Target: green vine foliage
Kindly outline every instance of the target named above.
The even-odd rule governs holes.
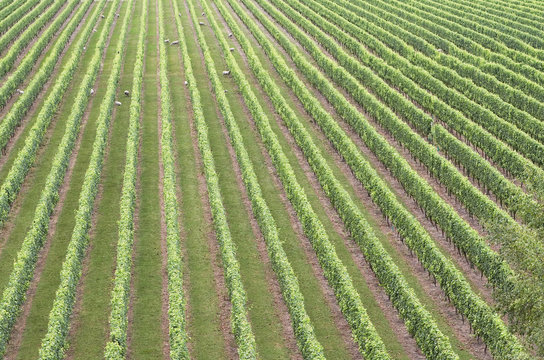
[[[58,360],[63,359],[67,347],[66,340],[70,326],[70,320],[76,298],[76,290],[82,271],[83,258],[89,242],[89,231],[101,174],[107,144],[115,97],[118,84],[124,55],[126,34],[131,17],[134,0],[129,0],[125,9],[124,19],[119,29],[120,33],[115,47],[116,53],[112,63],[112,70],[109,76],[107,88],[101,104],[97,121],[96,135],[94,140],[89,164],[87,168],[79,198],[79,202],[75,217],[75,223],[60,274],[60,283],[55,295],[55,299],[49,315],[49,320],[46,333],[41,343],[39,354],[39,360]],[[85,75],[91,78],[91,82],[87,83],[84,79],[80,92],[85,92],[88,96],[91,86],[96,78],[99,66],[102,60],[102,51],[106,48],[107,38],[117,10],[121,0],[117,0],[111,6],[91,63],[91,71]],[[85,96],[85,102],[78,104],[80,108],[85,108],[87,103]],[[74,132],[71,137],[76,137]]]
[[[111,295],[111,304],[109,341],[106,345],[104,357],[109,360],[125,360],[127,349],[128,313],[132,264],[132,255],[134,236],[134,215],[136,196],[136,187],[138,152],[140,137],[139,133],[142,92],[142,87],[144,68],[145,40],[149,0],[141,2],[142,10],[142,15],[138,38],[136,57],[133,72],[128,131],[125,166],[122,189],[118,235],[116,268]]]
[[[40,196],[40,201],[36,209],[31,228],[28,232],[19,251],[7,285],[4,290],[0,304],[0,354],[4,353],[13,327],[20,311],[20,307],[24,300],[33,275],[38,255],[47,235],[50,217],[58,200],[58,191],[63,180],[68,164],[70,155],[74,145],[81,117],[86,106],[89,92],[89,87],[94,79],[92,70],[84,80],[74,103],[65,132],[55,156],[51,170],[46,180],[44,188]],[[8,188],[18,182],[15,187],[19,189],[29,166],[27,162],[33,161],[36,149],[63,93],[71,79],[78,64],[85,45],[105,4],[104,0],[97,4],[83,31],[83,35],[76,45],[74,53],[59,78],[41,111],[29,137],[8,175],[11,182],[5,183],[0,191],[1,196],[9,195]],[[106,32],[102,32],[97,53],[92,64],[98,69],[101,57],[100,53],[105,49]],[[7,214],[8,209],[2,207],[2,215]],[[78,15],[73,18],[78,23]],[[82,14],[87,10],[82,8]]]
[[[423,265],[438,281],[448,297],[454,304],[469,320],[476,334],[482,337],[495,356],[502,358],[529,358],[517,340],[508,330],[498,315],[470,289],[469,285],[460,272],[440,252],[430,237],[413,216],[398,202],[393,194],[375,172],[357,151],[355,146],[332,118],[309,93],[306,87],[281,58],[274,47],[238,5],[231,2],[231,6],[257,39],[286,83],[291,87],[306,109],[320,126],[331,142],[341,154],[382,211],[393,223],[408,246],[417,254]],[[253,14],[291,55],[295,63],[312,83],[317,87],[342,116],[348,114],[350,119],[358,117],[363,121],[357,125],[362,127],[364,118],[333,86],[295,50],[290,52],[291,42],[251,3],[244,1],[245,5]],[[303,130],[299,127],[291,132],[307,156],[312,167],[316,166],[315,150],[310,150],[304,141]],[[346,214],[347,205],[339,206],[339,196],[332,195],[331,183],[321,184],[349,228],[351,222]],[[383,156],[400,158],[399,154],[387,150],[384,141],[373,135],[365,141],[381,148],[375,154],[388,154]],[[266,11],[274,12],[269,3],[259,2]],[[425,342],[416,335],[416,339],[425,352],[430,349],[423,346]],[[366,125],[361,133],[372,134],[373,130]],[[375,111],[386,111],[385,106],[381,105]],[[323,170],[313,170],[319,178]],[[403,176],[410,175],[405,169]],[[295,126],[286,121],[289,127]],[[358,233],[350,230],[353,235]]]

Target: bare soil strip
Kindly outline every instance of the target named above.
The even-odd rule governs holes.
[[[79,33],[79,31],[93,9],[91,5],[78,27],[71,36],[62,53],[49,79],[45,84],[34,101],[27,113],[20,122],[11,138],[6,145],[3,152],[3,156],[0,156],[0,171],[9,159],[9,155],[24,131],[25,131],[27,124],[33,119],[36,114],[36,111],[42,106],[44,97],[48,94],[51,87],[55,81],[59,72],[61,71],[62,63],[66,54],[69,50],[75,38]],[[8,104],[13,104],[16,100],[18,96],[14,96],[10,101],[0,112],[0,118],[2,118],[12,109]],[[25,81],[25,83],[29,82],[40,68],[38,65],[30,73]],[[46,46],[46,49],[36,63],[41,63],[42,58],[49,49],[53,45],[54,41]],[[63,28],[72,18],[77,10],[76,8],[63,24]],[[52,123],[54,127],[54,122],[55,118],[54,117]],[[58,107],[62,106],[63,102]]]
[[[42,35],[59,15],[63,10],[67,6],[68,2],[65,2],[61,7],[48,21],[37,33],[36,35],[27,45],[20,53],[17,57],[12,67],[12,70],[6,74],[5,74],[3,78],[7,78],[18,66],[26,54],[39,39]],[[6,53],[17,38],[15,38],[8,46],[5,51]],[[44,54],[49,50],[49,44],[44,50],[40,58],[42,58]],[[66,22],[58,29],[57,34],[64,29]],[[73,12],[77,11],[77,6],[76,8]]]
[[[343,316],[337,303],[333,291],[328,284],[311,245],[309,241],[305,236],[301,225],[299,222],[295,211],[287,197],[270,158],[258,134],[256,138],[266,163],[269,173],[273,175],[274,181],[284,204],[290,215],[290,220],[294,230],[297,232],[299,242],[301,243],[307,258],[312,267],[314,273],[319,282],[328,304],[333,314],[335,324],[339,328],[351,358],[356,359],[361,358],[357,346],[350,335],[351,331],[347,322]],[[252,128],[254,133],[259,134],[256,126],[246,106],[240,93],[238,93],[239,98],[247,115],[248,122]],[[281,122],[281,119],[277,119],[273,106],[268,98],[259,86],[260,97],[264,99],[271,113],[273,113],[277,122]],[[243,60],[245,67],[248,68],[248,61],[243,51],[237,41],[233,40],[233,43]],[[220,20],[224,27],[229,30],[228,26],[212,2],[210,4],[217,14],[216,18]],[[252,73],[247,75],[252,79],[252,83],[256,83]]]
[[[56,228],[59,217],[61,213],[63,204],[69,189],[72,175],[76,162],[78,153],[81,146],[84,131],[85,131],[93,103],[94,97],[91,98],[82,118],[78,134],[64,180],[59,190],[59,199],[52,214],[50,222],[48,236],[38,258],[34,275],[26,295],[26,300],[22,308],[21,314],[18,319],[14,327],[12,335],[6,351],[6,359],[15,359],[19,348],[22,342],[25,327],[28,316],[32,307],[32,303],[41,277],[42,272],[45,266],[48,253],[51,246],[51,242],[56,232]],[[101,65],[95,84],[99,82],[103,68]],[[86,265],[88,261],[85,258],[84,262],[82,279],[85,274]],[[108,45],[112,34],[109,34]],[[77,310],[78,301],[77,300],[75,310]],[[106,57],[104,52],[103,59]]]
[[[90,263],[90,258],[92,250],[95,245],[93,241],[99,216],[98,210],[102,201],[104,192],[104,176],[107,175],[103,172],[101,181],[100,181],[94,205],[94,210],[92,215],[89,236],[89,244],[87,248],[82,268],[82,275],[79,282],[76,293],[76,301],[71,318],[71,324],[67,339],[73,339],[82,325],[80,315],[83,308],[83,299],[86,289],[86,278],[89,271]],[[108,139],[111,139],[114,127],[114,122],[116,118],[117,109],[114,106],[111,116],[110,126],[108,132]],[[107,166],[110,152],[112,149],[111,141],[107,141],[103,163],[104,168]],[[75,359],[74,347],[70,346],[66,352],[65,359],[70,360]],[[106,49],[108,49],[119,17],[115,16],[113,26],[107,42]],[[107,321],[104,325],[106,332],[106,336],[104,339],[104,345],[109,337],[109,327]],[[134,6],[127,14],[130,18],[128,26],[132,25]],[[121,62],[120,78],[122,76],[126,59]],[[115,268],[112,267],[110,279],[114,277]],[[121,3],[116,13],[119,13],[122,5]],[[110,291],[106,292],[109,295],[111,291],[111,283],[110,285]],[[104,60],[102,60],[101,71],[103,66]]]
[[[19,86],[23,91],[28,85],[40,68],[44,59],[48,54],[49,50],[53,47],[58,37],[54,36],[45,47],[42,51],[40,55],[29,73]],[[43,87],[33,104],[38,103],[45,89],[49,89],[49,83],[51,79],[55,79],[55,71],[57,71],[62,60],[66,52],[74,37],[72,34],[72,37],[65,47],[55,66],[56,70],[51,74],[50,79]],[[8,113],[12,106],[17,100],[19,95],[15,92],[0,110],[0,117],[4,117]],[[3,86],[5,82],[17,69],[22,59],[26,56],[28,52],[24,51],[21,56],[13,66],[11,70],[0,80],[0,86]],[[75,7],[57,32],[56,35],[63,31],[68,23],[73,17],[76,12],[78,7]],[[66,3],[53,17],[57,18],[66,6]],[[78,32],[74,32],[75,35]]]
[[[56,77],[61,68],[60,64],[64,56],[91,12],[92,8],[89,8],[83,19],[74,33],[71,37],[56,67],[53,72],[51,77],[47,82],[29,111],[22,121],[22,125],[18,127],[6,146],[5,153],[15,156],[16,158],[17,154],[10,154],[25,130],[26,124],[30,122],[36,114],[36,112],[42,105],[42,103]],[[4,225],[0,230],[0,255],[5,244],[13,230],[18,215],[24,200],[24,195],[32,184],[37,165],[32,167],[22,184],[19,193],[11,207],[10,214]],[[51,139],[51,137],[57,124],[58,116],[53,116],[51,123],[46,132],[42,146],[40,146],[36,155],[36,159],[35,164],[39,163]],[[4,167],[10,157],[6,155],[0,157],[0,171]],[[66,103],[66,97],[63,97],[57,109],[61,109]],[[73,91],[73,83],[66,92]]]
[[[161,240],[162,278],[162,313],[161,324],[163,336],[163,356],[165,359],[169,357],[170,350],[169,341],[168,295],[167,255],[167,248],[166,239],[167,235],[165,210],[163,180],[164,182],[164,169],[162,157],[162,147],[160,139],[162,138],[162,114],[161,107],[158,106],[157,120],[159,145],[159,157],[158,161],[159,165],[159,199],[161,215]],[[159,27],[158,4],[159,0],[155,0],[156,12],[156,43],[159,44]],[[162,95],[162,90],[160,82],[159,67],[157,67],[157,92],[160,98]],[[157,44],[157,57],[160,62],[160,54],[159,47]]]
[[[134,238],[133,242],[132,263],[130,287],[128,310],[127,317],[128,317],[127,338],[127,360],[132,358],[131,346],[132,342],[132,333],[134,318],[135,286],[135,278],[136,250],[139,239],[138,235],[140,225],[139,221],[140,217],[140,207],[142,192],[141,182],[142,168],[141,164],[142,162],[143,123],[143,108],[145,105],[142,100],[139,122],[139,138],[136,174],[135,190],[134,217],[134,226],[133,230]],[[144,51],[143,68],[145,73],[146,65],[146,54],[147,47],[144,43]],[[143,99],[143,95],[145,90],[145,82],[142,81],[141,99]],[[147,31],[149,27],[146,21],[145,26]]]
[[[480,274],[475,272],[467,262],[453,247],[445,238],[426,218],[415,201],[408,196],[402,187],[386,168],[364,144],[360,138],[342,121],[335,117],[339,123],[382,177],[389,183],[394,192],[430,233],[434,240],[442,238],[438,243],[449,249],[448,254],[456,259],[466,277],[467,273],[471,282],[487,301],[491,301],[489,290],[485,284],[485,280],[481,279]],[[409,249],[398,241],[392,242],[396,249],[400,253],[407,259],[412,271],[425,291],[435,303],[441,314],[447,321],[452,330],[468,351],[482,359],[490,358],[490,354],[485,354],[485,345],[472,336],[470,326],[457,313],[453,305],[444,300],[443,292],[426,276],[426,272],[415,256],[411,255]],[[349,168],[326,139],[316,124],[312,123],[315,133],[319,135],[322,144],[329,148],[327,152],[336,158],[336,162],[350,181],[351,185],[356,191],[359,198],[370,211],[379,224],[382,231],[391,239],[393,234],[377,206],[373,204],[366,191],[354,176]],[[328,112],[334,114],[332,107],[320,93],[316,98],[324,105]],[[294,67],[290,59],[278,44],[278,47]],[[308,86],[314,94],[318,93],[314,88]],[[302,167],[308,166],[304,159]],[[295,149],[296,145],[292,139],[292,144]],[[364,113],[360,106],[359,110]],[[297,147],[297,152],[301,151]]]

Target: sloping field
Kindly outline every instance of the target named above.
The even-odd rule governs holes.
[[[544,352],[544,282],[544,3],[539,0],[348,0],[0,0],[0,355],[7,359],[494,359],[540,359]]]

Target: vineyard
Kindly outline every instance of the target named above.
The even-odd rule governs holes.
[[[452,359],[544,360],[544,15],[544,1],[535,0],[0,0],[0,357],[7,359]]]

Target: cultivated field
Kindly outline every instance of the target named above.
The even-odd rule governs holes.
[[[544,19],[544,2],[537,0],[0,0],[0,355],[8,359],[364,359],[538,359],[544,355]]]

